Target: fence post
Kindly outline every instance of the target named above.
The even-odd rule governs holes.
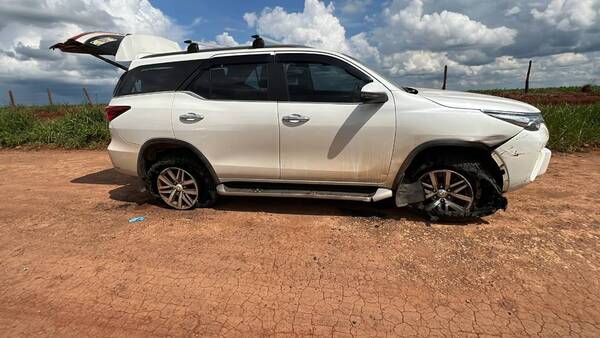
[[[526,79],[525,86],[525,93],[528,93],[529,87],[529,83],[530,75],[532,64],[532,60],[530,60],[529,63]]]
[[[93,104],[90,96],[89,95],[89,94],[86,88],[84,86],[83,89],[84,95],[87,100],[88,104],[91,105]]]
[[[446,90],[447,86],[447,68],[448,68],[446,64],[444,67],[443,84],[442,89],[445,90]]]
[[[53,103],[52,94],[50,89],[48,88],[47,87],[47,91],[49,103],[49,105],[51,105],[52,107]]]
[[[10,105],[13,107],[17,106],[16,105],[14,97],[12,90],[8,90],[8,93],[10,101]]]

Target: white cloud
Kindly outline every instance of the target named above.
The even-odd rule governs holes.
[[[464,14],[445,10],[428,14],[424,14],[424,2],[420,0],[413,0],[404,8],[401,2],[396,1],[388,8],[384,9],[385,26],[379,30],[380,43],[389,50],[412,49],[420,49],[424,48],[438,50],[456,47],[498,48],[512,44],[517,34],[516,30],[505,27],[490,28],[483,23],[473,20],[468,16]]]
[[[252,13],[245,13],[244,18],[249,26],[256,28],[258,33],[282,42],[308,45],[314,47],[337,51],[350,54],[360,59],[366,60],[379,57],[376,49],[370,45],[366,38],[366,33],[360,33],[347,40],[346,31],[334,13],[335,9],[333,3],[326,4],[317,0],[305,0],[303,12],[288,12],[281,7],[265,8],[260,14]]]
[[[341,12],[347,15],[353,15],[365,12],[366,11],[368,6],[372,3],[372,0],[347,0],[341,4]]]
[[[464,66],[448,58],[447,54],[442,52],[421,51],[410,51],[388,55],[383,57],[383,66],[391,76],[405,76],[424,75],[439,74],[443,71],[445,64],[455,72],[464,75],[473,73],[470,67]]]
[[[589,28],[599,24],[600,16],[600,1],[596,0],[552,0],[544,10],[532,9],[531,13],[534,18],[543,22],[549,25],[556,26],[559,30],[566,31],[571,31]]]
[[[216,43],[219,45],[229,47],[237,46],[240,44],[227,32],[223,32],[223,33],[216,36]]]
[[[505,16],[512,16],[520,13],[521,11],[520,7],[519,6],[515,6],[509,9],[505,12]]]
[[[256,13],[252,12],[248,13],[243,14],[243,18],[246,22],[249,27],[253,27],[256,25],[257,17]]]
[[[47,50],[51,44],[64,41],[69,37],[87,31],[111,31],[123,33],[144,33],[165,36],[180,40],[184,34],[184,30],[146,0],[72,0],[68,1],[50,0],[35,1],[29,0],[3,0],[0,7],[0,84],[12,83],[45,86],[51,84],[57,91],[67,84],[78,84],[94,86],[106,86],[108,93],[118,78],[118,71],[114,68],[88,56],[63,54],[58,51]]]
[[[561,53],[563,54],[558,54],[550,56],[546,61],[544,66],[553,67],[565,67],[577,65],[589,62],[590,60],[586,55],[577,53]]]

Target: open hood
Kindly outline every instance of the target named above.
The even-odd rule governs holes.
[[[62,43],[58,43],[50,47],[50,49],[58,49],[63,52],[67,53],[88,54],[103,60],[114,66],[127,70],[127,68],[117,62],[129,62],[147,55],[153,54],[175,52],[181,51],[179,44],[173,41],[157,36],[137,34],[130,35],[126,34],[102,32],[87,32],[71,37]],[[102,56],[115,56],[115,61],[108,59]]]

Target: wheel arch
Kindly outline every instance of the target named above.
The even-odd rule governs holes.
[[[207,170],[216,185],[219,183],[218,177],[212,166],[204,154],[194,146],[184,141],[166,138],[158,138],[146,141],[142,146],[138,154],[137,167],[138,176],[143,180],[145,180],[149,164],[155,161],[163,154],[167,152],[177,152],[188,153],[200,162]]]
[[[400,167],[393,182],[393,190],[404,180],[406,174],[414,170],[427,159],[443,157],[449,154],[467,159],[477,159],[492,173],[494,178],[500,187],[505,188],[506,174],[502,164],[497,161],[493,156],[493,150],[500,145],[493,146],[489,146],[484,143],[475,141],[445,140],[436,140],[423,143],[413,149],[406,158]]]

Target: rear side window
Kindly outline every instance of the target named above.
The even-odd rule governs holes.
[[[228,100],[268,100],[268,63],[244,63],[242,64],[232,64],[216,65],[204,70],[192,84],[190,89],[195,93],[207,99]]]
[[[156,64],[137,67],[125,73],[119,81],[115,90],[114,96],[118,96],[136,94],[165,91],[175,91],[183,81],[200,65],[201,61],[196,60],[190,61]]]

